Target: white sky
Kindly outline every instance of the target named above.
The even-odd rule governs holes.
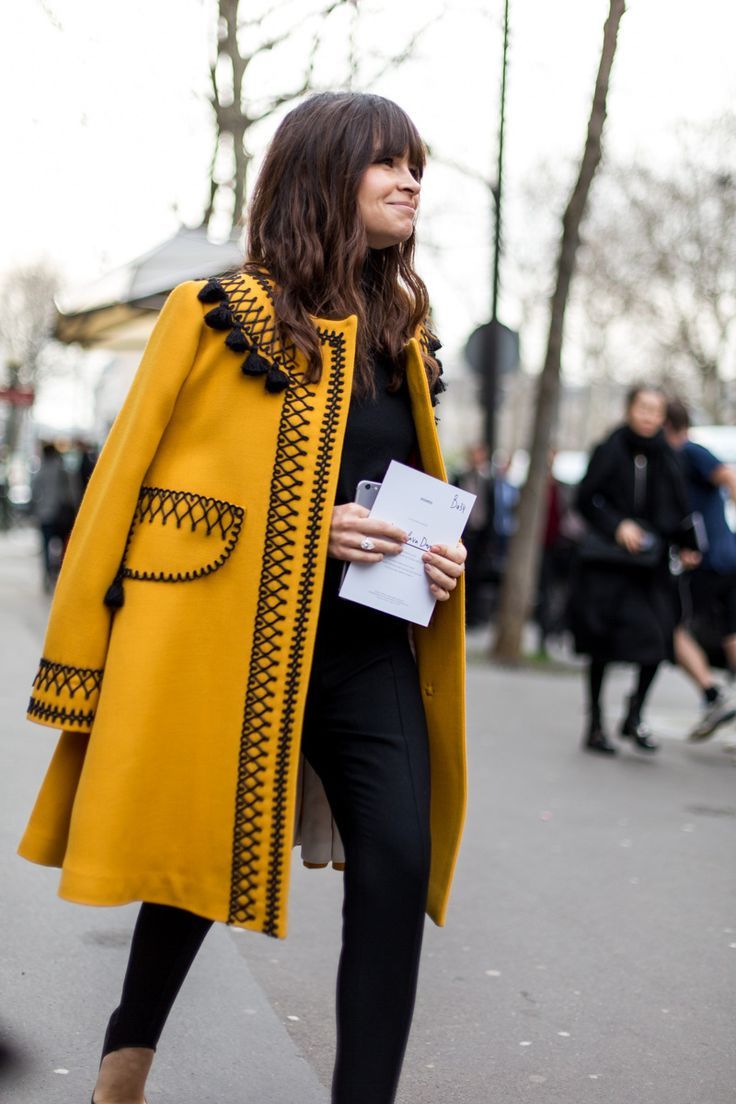
[[[0,101],[4,106],[4,170],[0,176],[0,274],[14,265],[48,257],[70,283],[83,282],[157,244],[176,230],[179,218],[193,225],[201,216],[211,144],[211,123],[205,98],[215,0],[130,0],[115,5],[99,0],[23,0],[0,10]],[[671,157],[671,129],[678,120],[708,118],[736,104],[736,3],[721,0],[631,0],[623,24],[610,102],[606,147],[620,158]],[[365,40],[386,50],[399,47],[424,13],[444,11],[441,21],[425,36],[420,56],[374,89],[395,98],[407,109],[436,153],[489,172],[495,160],[502,0],[419,0],[401,5],[394,0],[366,1]],[[508,92],[506,190],[511,228],[525,217],[518,197],[542,160],[567,166],[580,154],[608,0],[511,0],[512,30]],[[489,313],[489,213],[485,189],[438,165],[425,178],[423,227],[435,248],[420,255],[422,272],[430,287],[438,326],[447,346],[457,345]],[[298,79],[283,53],[253,73],[254,88],[285,87]],[[338,73],[346,51],[344,24],[338,19],[329,27],[321,64],[326,75]],[[279,10],[285,19],[315,7],[316,0],[282,0]],[[518,308],[508,293],[502,307],[513,325]],[[262,147],[273,124],[264,124],[257,136]]]

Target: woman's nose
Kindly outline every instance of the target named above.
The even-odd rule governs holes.
[[[421,189],[421,183],[412,174],[410,170],[407,167],[404,171],[400,185],[402,189],[409,191],[413,194],[418,194]]]

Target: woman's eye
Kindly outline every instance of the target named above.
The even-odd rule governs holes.
[[[388,165],[389,167],[393,167],[394,161],[394,157],[388,156],[380,159],[378,163]]]
[[[410,172],[415,180],[420,181],[422,174],[420,169],[416,166],[410,166]]]

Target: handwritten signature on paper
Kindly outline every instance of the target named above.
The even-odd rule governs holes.
[[[409,531],[406,543],[415,548],[425,551],[429,550],[431,546],[431,543],[426,536],[416,536],[413,531]]]
[[[456,510],[462,513],[466,513],[466,504],[461,501],[455,493],[450,504],[450,509]]]

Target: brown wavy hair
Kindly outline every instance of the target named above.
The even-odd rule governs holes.
[[[407,154],[421,175],[426,162],[426,149],[412,121],[398,105],[378,95],[353,93],[321,93],[311,96],[282,119],[261,168],[250,205],[245,269],[266,270],[274,283],[274,303],[282,340],[299,348],[307,357],[307,379],[317,381],[321,373],[320,341],[311,316],[339,319],[356,313],[358,326],[355,373],[357,392],[371,393],[375,390],[369,357],[376,352],[387,354],[396,366],[392,387],[398,387],[404,374],[402,348],[429,314],[429,293],[414,268],[415,235],[390,248],[369,249],[366,232],[359,215],[357,193],[364,171],[381,158]],[[431,350],[422,350],[431,387],[436,383],[440,370]]]

